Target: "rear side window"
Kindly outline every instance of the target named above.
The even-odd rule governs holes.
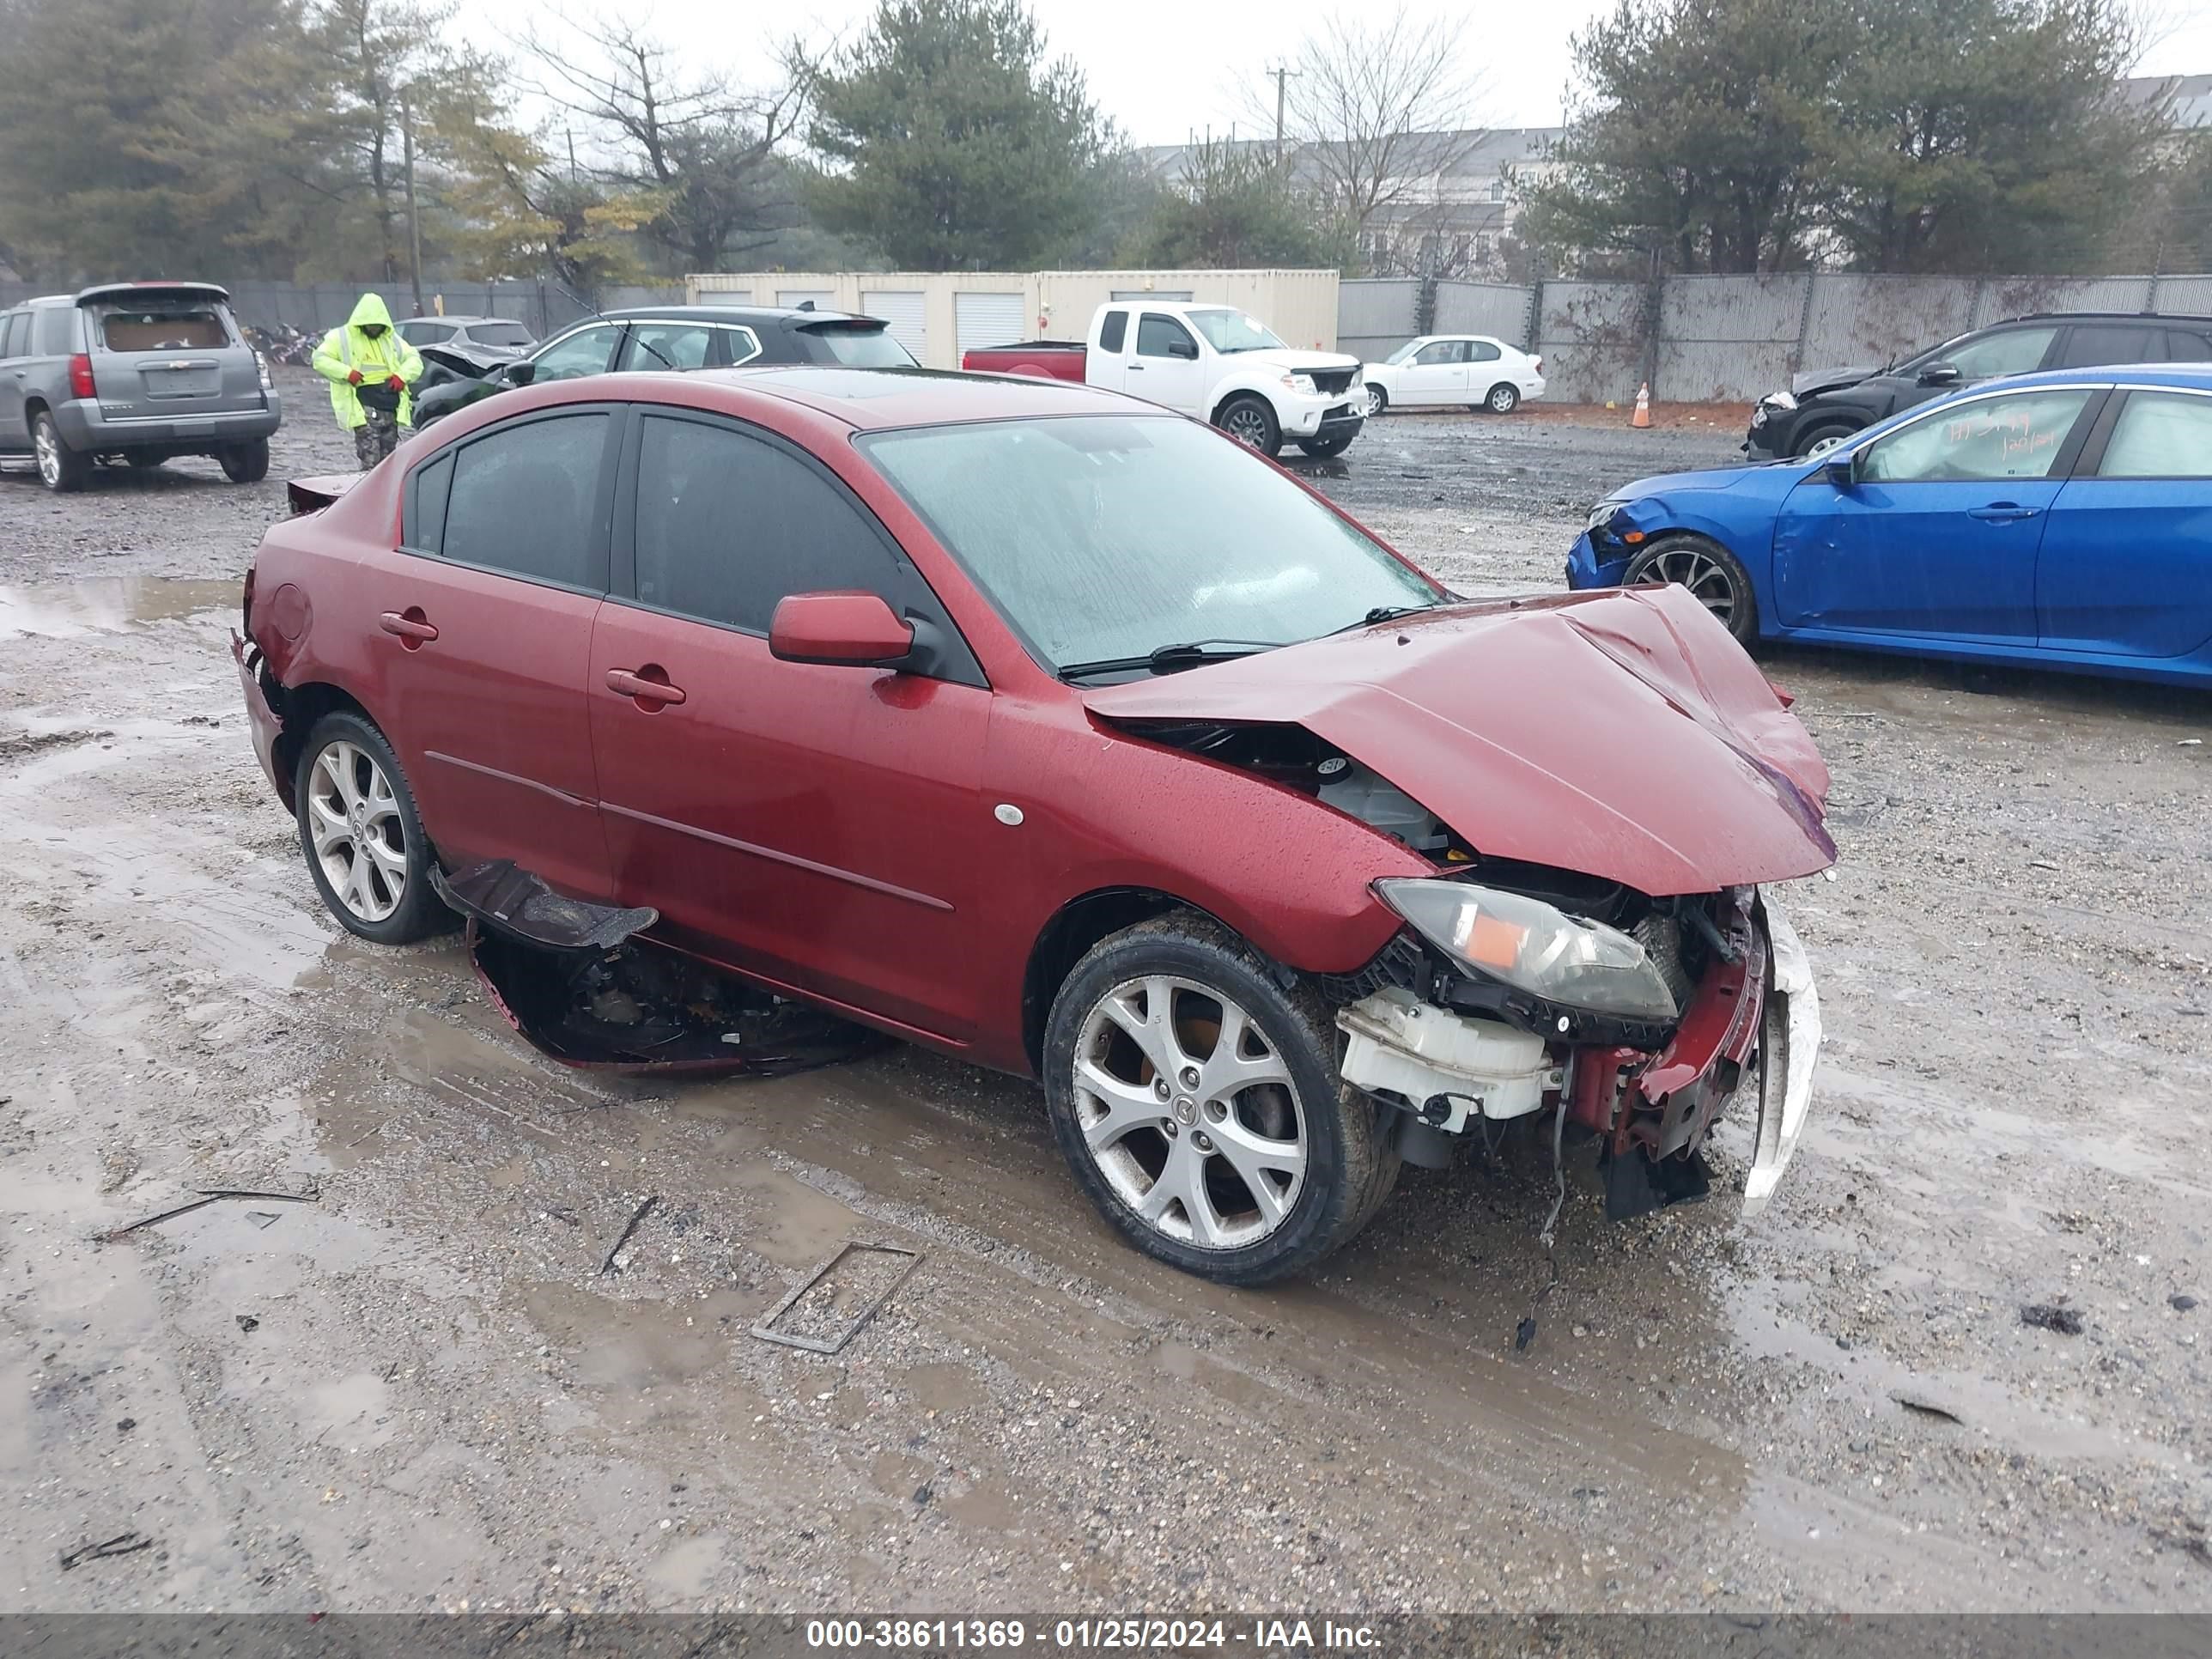
[[[12,358],[28,355],[26,347],[29,320],[27,313],[17,312],[0,316],[0,358]]]
[[[404,338],[415,344],[438,343],[451,340],[458,331],[458,325],[439,322],[410,321],[398,325],[398,331]]]
[[[882,538],[842,489],[805,462],[771,443],[720,425],[650,416],[644,420],[637,477],[635,595],[641,604],[764,635],[777,603],[789,593],[855,589],[877,592],[896,608],[906,586]]]
[[[28,349],[32,355],[45,356],[61,356],[73,354],[76,349],[75,307],[49,307],[32,313],[33,336]]]
[[[1499,361],[1501,356],[1500,348],[1494,343],[1487,341],[1476,341],[1469,343],[1469,360],[1479,362]]]
[[[1100,345],[1103,351],[1119,353],[1122,350],[1126,337],[1127,313],[1113,309],[1107,313],[1101,329]]]
[[[469,325],[468,331],[470,338],[481,344],[501,348],[521,349],[533,344],[533,337],[527,328],[520,322],[488,322]]]
[[[229,345],[229,334],[219,311],[206,306],[175,306],[148,310],[114,309],[100,314],[101,343],[108,351],[121,352],[219,349]]]
[[[2103,477],[2203,479],[2212,477],[2212,398],[2139,391],[2130,393],[2108,441],[2098,471]]]
[[[2166,337],[2167,362],[2212,362],[2212,339],[2203,334],[2185,330],[2168,330]]]
[[[593,410],[507,426],[465,445],[454,458],[440,551],[447,559],[545,582],[595,592],[605,588],[595,525],[599,477],[611,416]]]

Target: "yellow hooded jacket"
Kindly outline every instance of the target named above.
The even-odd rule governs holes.
[[[380,296],[373,292],[362,295],[346,325],[327,333],[312,357],[313,369],[332,382],[331,404],[339,423],[350,431],[367,423],[367,416],[349,377],[359,368],[366,383],[381,381],[396,374],[410,386],[421,375],[423,366],[419,354],[393,329],[388,308]],[[411,426],[411,395],[404,392],[396,418],[401,427]],[[373,338],[362,331],[363,325],[383,324],[386,331]]]

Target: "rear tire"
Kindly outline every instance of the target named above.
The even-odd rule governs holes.
[[[268,440],[262,438],[228,446],[216,454],[216,458],[227,477],[234,483],[249,484],[260,482],[265,478],[269,471],[270,458]]]
[[[1337,1031],[1325,999],[1302,981],[1285,990],[1266,963],[1232,932],[1199,913],[1181,910],[1115,933],[1086,953],[1057,993],[1042,1050],[1048,1107],[1056,1139],[1085,1195],[1133,1244],[1160,1261],[1223,1284],[1257,1285],[1308,1271],[1355,1236],[1386,1197],[1400,1164],[1395,1151],[1380,1144],[1375,1103],[1339,1078]]]
[[[434,858],[398,759],[381,732],[361,715],[341,710],[317,720],[303,745],[295,777],[295,813],[301,849],[319,895],[335,918],[357,936],[388,946],[411,943],[450,927],[453,917],[432,889],[428,874]]]
[[[1228,398],[1216,412],[1213,423],[1238,441],[1273,459],[1279,454],[1282,442],[1279,422],[1272,407],[1264,398],[1246,392]]]
[[[1367,416],[1372,418],[1385,412],[1389,405],[1389,396],[1385,387],[1379,383],[1370,382],[1365,388],[1368,398]]]
[[[1658,580],[1684,586],[1747,648],[1756,641],[1759,632],[1757,600],[1747,570],[1728,549],[1705,537],[1680,533],[1662,536],[1638,552],[1623,575],[1624,586]]]
[[[1516,409],[1522,397],[1517,387],[1510,383],[1499,383],[1490,390],[1485,400],[1485,407],[1491,412],[1497,415],[1509,415]]]
[[[32,428],[34,456],[41,481],[49,490],[58,494],[72,492],[82,488],[91,471],[92,458],[69,447],[51,411],[43,409],[33,418]]]

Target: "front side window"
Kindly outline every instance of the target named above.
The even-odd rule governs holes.
[[[2033,371],[2040,366],[2057,331],[2050,326],[2006,330],[1940,349],[1923,360],[1922,366],[1945,362],[1955,367],[1965,380],[1978,380]]]
[[[1145,655],[1162,645],[1212,640],[1288,643],[1358,624],[1375,608],[1422,607],[1440,601],[1441,591],[1265,462],[1197,423],[1170,417],[1114,416],[971,423],[872,434],[860,446],[1042,660],[1055,670]]]
[[[1437,341],[1422,348],[1414,360],[1418,366],[1445,366],[1455,364],[1464,360],[1465,344],[1462,341]]]
[[[1156,313],[1145,313],[1139,321],[1136,350],[1138,356],[1162,358],[1182,357],[1188,359],[1197,356],[1196,343],[1176,319]]]
[[[718,424],[649,415],[644,421],[637,475],[635,596],[641,605],[764,635],[778,602],[789,594],[855,588],[879,593],[896,607],[902,590],[896,565],[882,537],[837,485],[799,458],[770,442]]]
[[[632,324],[627,368],[632,370],[691,370],[708,367],[712,341],[712,331],[706,325],[665,322]]]
[[[2092,393],[2086,390],[2053,390],[1978,400],[1929,416],[1875,441],[1861,456],[1859,476],[1866,481],[1888,483],[2004,481],[2046,478]]]
[[[2137,391],[2130,394],[2112,431],[2098,470],[2101,477],[2212,479],[2212,397]]]
[[[1191,325],[1219,353],[1231,354],[1250,350],[1283,348],[1285,343],[1257,320],[1239,311],[1224,307],[1193,310],[1186,314]]]
[[[615,325],[599,325],[581,330],[549,345],[534,360],[533,384],[542,384],[596,374],[607,371],[622,331]]]
[[[587,411],[501,427],[460,447],[454,460],[440,551],[449,560],[570,587],[599,592],[604,586],[599,539],[594,530],[599,471],[611,418],[605,411]]]

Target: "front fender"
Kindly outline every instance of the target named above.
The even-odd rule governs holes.
[[[1695,534],[1720,544],[1741,562],[1760,594],[1771,592],[1775,510],[1771,503],[1763,503],[1755,526],[1747,523],[1741,515],[1721,516],[1698,497],[1709,492],[1662,493],[1630,501],[1605,525],[1607,545],[1598,549],[1601,562],[1632,559],[1637,546],[1622,542],[1625,532],[1642,532],[1644,544],[1669,533]]]

